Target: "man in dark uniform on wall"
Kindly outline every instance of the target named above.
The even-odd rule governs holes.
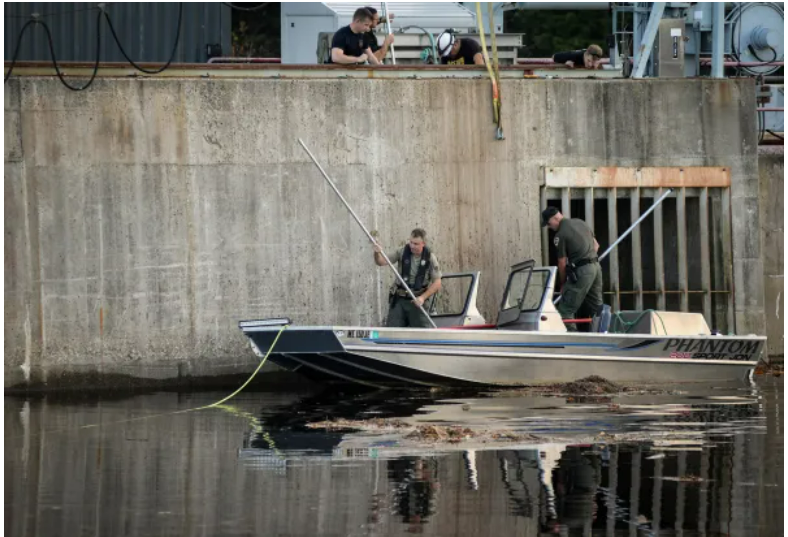
[[[562,319],[574,319],[578,309],[585,304],[591,312],[597,312],[603,304],[602,295],[603,280],[597,254],[599,246],[590,227],[583,220],[566,218],[556,207],[547,207],[542,214],[542,225],[547,226],[555,232],[554,243],[558,252],[558,261],[559,285],[561,289],[561,299],[557,307]],[[575,324],[566,324],[567,330],[577,331]]]
[[[373,15],[364,8],[360,8],[355,11],[351,24],[337,30],[332,39],[330,55],[328,63],[343,64],[362,64],[368,61],[371,64],[376,65],[381,64],[365,41],[364,35],[370,30]]]
[[[384,39],[382,46],[378,44],[376,32],[378,26],[381,22],[385,23],[386,19],[381,19],[377,11],[374,7],[368,6],[364,8],[372,15],[370,30],[364,34],[365,47],[370,49],[378,61],[382,63],[388,53],[390,47],[394,42],[394,34],[387,34]],[[394,20],[394,14],[389,12],[388,16],[389,20]]]
[[[600,69],[603,56],[603,50],[597,45],[593,44],[584,50],[566,51],[556,53],[553,57],[554,63],[563,64],[571,69],[572,68]]]
[[[412,231],[408,243],[402,248],[388,255],[391,262],[399,264],[399,272],[417,298],[413,302],[404,287],[396,279],[390,291],[390,307],[387,320],[387,326],[396,327],[432,328],[430,322],[418,307],[425,303],[428,298],[440,290],[442,274],[437,256],[426,245],[426,232],[422,229],[417,228]],[[374,261],[379,266],[386,266],[387,264],[381,252],[380,246],[374,245]]]
[[[453,31],[447,30],[440,34],[437,40],[436,46],[438,54],[441,58],[441,63],[447,65],[485,65],[482,49],[480,44],[471,38],[462,38],[455,36]]]

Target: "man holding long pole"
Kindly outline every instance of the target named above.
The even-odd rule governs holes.
[[[412,299],[406,287],[398,281],[393,282],[390,292],[390,305],[387,320],[387,327],[399,327],[430,328],[432,324],[430,319],[425,315],[423,306],[427,299],[440,290],[442,274],[437,256],[426,246],[426,232],[422,229],[417,228],[412,231],[409,241],[403,248],[391,253],[388,257],[391,263],[398,263],[401,280],[405,281],[416,297]],[[377,266],[388,266],[380,245],[374,244],[374,260]]]
[[[377,242],[370,232],[360,219],[328,175],[302,140],[298,139],[299,143],[309,156],[329,185],[346,208],[375,248],[375,257],[376,261],[381,258],[392,270],[398,283],[407,294],[413,302],[414,306],[419,309],[428,323],[428,327],[437,328],[434,322],[423,308],[423,303],[426,298],[419,300],[405,280],[386,254],[381,250]],[[440,271],[436,273],[440,276]],[[434,280],[441,278],[431,278]],[[433,293],[439,290],[435,289]]]

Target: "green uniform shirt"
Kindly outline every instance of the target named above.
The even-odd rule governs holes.
[[[597,254],[594,244],[595,241],[593,232],[587,224],[581,219],[577,219],[563,218],[555,235],[554,242],[558,252],[558,258],[568,258],[569,263],[575,263],[583,259],[592,259],[597,258]]]
[[[439,261],[435,253],[431,251],[430,258],[430,268],[425,275],[424,287],[428,287],[433,282],[442,277]],[[408,286],[412,288],[412,286],[415,282],[416,278],[421,262],[421,256],[417,256],[412,253],[411,260],[410,273],[407,279]],[[399,269],[399,263],[402,256],[403,248],[391,253],[387,254],[392,263]],[[398,281],[396,279],[392,286],[392,291],[396,290]]]

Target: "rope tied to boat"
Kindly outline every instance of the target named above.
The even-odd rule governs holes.
[[[639,314],[636,319],[630,322],[625,321],[621,316],[620,312],[613,313],[613,317],[626,329],[622,332],[617,331],[612,333],[622,333],[627,334],[633,329],[646,314],[653,313],[659,320],[662,326],[664,335],[668,334],[664,321],[657,310],[651,309],[646,309]]]
[[[181,410],[143,416],[106,423],[98,423],[85,425],[76,427],[77,430],[90,429],[102,426],[109,426],[155,418],[174,415],[181,414],[214,408],[220,408],[227,409],[224,404],[239,394],[250,384],[260,371],[266,362],[279,340],[282,334],[289,325],[286,324],[281,326],[271,345],[256,368],[243,384],[232,393],[218,401],[210,404]],[[41,432],[30,436],[36,436],[53,433],[70,431],[72,428],[66,429],[57,429]]]

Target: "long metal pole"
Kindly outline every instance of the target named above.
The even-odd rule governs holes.
[[[328,175],[302,140],[299,137],[298,141],[331,187],[356,221],[373,245],[379,245],[374,238],[351,207]],[[399,282],[407,292],[411,299],[416,301],[416,296],[390,260],[384,251],[381,250],[381,254]],[[422,305],[418,305],[419,309],[426,317],[434,329],[437,327]]]
[[[648,209],[612,244],[598,257],[598,261],[600,262],[609,255],[612,250],[625,238],[652,212],[671,194],[673,193],[674,188],[670,188]],[[562,294],[554,302],[555,305],[561,300]]]
[[[622,235],[599,256],[599,260],[600,262],[627,236],[652,212],[673,192],[674,188],[669,188],[657,201],[634,222]]]
[[[392,33],[392,27],[391,22],[389,16],[388,7],[386,2],[382,2],[383,13],[386,19],[386,24],[387,32],[390,36]],[[392,64],[396,66],[396,57],[395,52],[394,45],[393,42],[390,46],[391,55],[392,59]]]

